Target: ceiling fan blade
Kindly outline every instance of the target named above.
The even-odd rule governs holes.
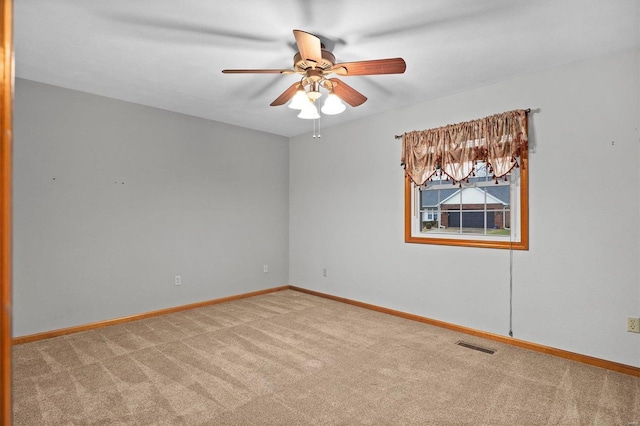
[[[388,58],[390,59],[385,59],[361,61],[336,64],[331,70],[337,74],[343,76],[389,74],[400,74],[405,72],[406,68],[406,62],[401,58]]]
[[[354,107],[358,106],[364,103],[367,99],[365,96],[337,78],[332,78],[328,80],[331,81],[333,85],[333,92],[341,99],[345,102]]]
[[[302,60],[309,60],[318,63],[322,63],[321,41],[317,36],[300,30],[293,30],[300,55]]]
[[[291,74],[296,72],[294,70],[286,69],[226,69],[221,71],[222,73],[231,74]]]
[[[269,106],[279,106],[284,104],[290,100],[296,93],[300,87],[300,82],[296,82],[288,88],[277,98]]]

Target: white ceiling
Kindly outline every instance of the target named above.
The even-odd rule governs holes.
[[[402,1],[380,0],[180,0],[14,0],[16,71],[18,77],[291,137],[312,131],[311,121],[298,119],[295,112],[283,106],[270,108],[269,104],[300,76],[271,74],[233,75],[220,73],[224,68],[291,68],[296,50],[292,29],[299,29],[319,35],[340,63],[402,56],[408,65],[405,74],[339,77],[369,98],[366,103],[336,116],[323,116],[321,126],[326,127],[560,65],[640,46],[640,0],[420,0]]]

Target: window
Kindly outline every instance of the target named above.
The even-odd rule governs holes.
[[[492,176],[481,172],[470,178],[468,183],[453,184],[443,176],[436,176],[424,185],[415,187],[407,177],[404,204],[409,206],[405,213],[405,242],[499,248],[528,249],[527,226],[527,187],[526,183],[527,173],[526,162],[523,157],[519,158],[520,167],[512,170],[507,176],[507,180],[501,179],[496,183]]]
[[[456,137],[453,143],[440,136],[434,137],[423,132],[418,135],[403,135],[403,162],[406,171],[405,188],[405,242],[416,243],[528,250],[528,160],[526,142],[526,133],[499,133],[495,147],[488,143],[493,135],[468,137]],[[510,117],[525,117],[518,126],[504,125],[508,127],[522,129],[526,124],[526,111],[519,110],[487,118],[503,117],[507,114],[519,113]],[[453,125],[434,130],[450,136]],[[490,153],[503,150],[493,159]],[[407,158],[413,169],[407,171]],[[496,127],[493,121],[484,128]],[[477,131],[477,122],[461,123],[474,125]],[[405,137],[414,147],[405,145]]]

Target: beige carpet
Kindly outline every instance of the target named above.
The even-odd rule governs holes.
[[[14,425],[352,425],[365,424],[384,425],[625,425],[640,421],[640,379],[634,377],[549,356],[293,291],[289,290],[22,345],[14,346]],[[497,351],[492,355],[455,345],[459,339]]]

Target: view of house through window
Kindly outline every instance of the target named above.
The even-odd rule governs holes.
[[[475,168],[475,176],[469,178],[469,182],[461,185],[452,185],[451,181],[442,176],[436,176],[421,187],[419,192],[420,232],[434,234],[442,233],[492,235],[510,235],[511,229],[511,194],[509,176],[496,182],[488,171],[485,163],[479,162]]]

